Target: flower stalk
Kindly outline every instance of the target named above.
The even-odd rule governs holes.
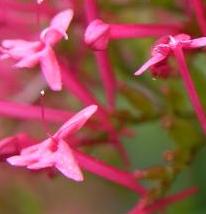
[[[183,81],[188,95],[190,99],[192,105],[199,121],[204,133],[206,134],[206,119],[205,112],[198,95],[195,87],[188,69],[182,49],[180,46],[176,46],[173,50],[174,55],[176,59],[177,63],[179,67],[179,71]]]

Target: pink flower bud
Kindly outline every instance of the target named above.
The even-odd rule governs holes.
[[[85,43],[89,46],[96,50],[105,50],[107,47],[109,41],[110,33],[110,29],[109,25],[105,23],[99,19],[95,19],[97,20],[92,21],[87,28],[84,37]]]

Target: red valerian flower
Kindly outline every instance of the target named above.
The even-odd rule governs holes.
[[[91,105],[78,113],[70,119],[59,128],[56,133],[47,139],[40,143],[35,145],[30,146],[21,150],[20,155],[14,156],[7,158],[7,160],[11,165],[18,166],[25,166],[29,169],[35,170],[50,167],[54,167],[58,169],[61,173],[67,177],[76,181],[83,181],[83,176],[81,171],[70,147],[65,141],[64,139],[78,131],[86,122],[96,111],[98,106],[94,105]]]
[[[39,41],[35,41],[33,42],[19,39],[13,40],[2,40],[2,46],[0,50],[2,54],[1,59],[11,58],[17,60],[15,67],[20,68],[31,68],[40,63],[41,69],[51,89],[57,91],[61,90],[62,86],[61,73],[60,69],[55,53],[52,48],[52,47],[64,37],[66,40],[68,37],[66,31],[73,17],[73,10],[69,9],[61,12],[56,15],[51,21],[49,26],[41,32]]]
[[[190,35],[184,34],[178,34],[180,35],[173,36],[169,36],[161,38],[154,47],[152,51],[152,57],[141,67],[135,72],[135,75],[140,75],[144,73],[147,69],[153,66],[157,69],[159,65],[167,60],[169,56],[174,55],[175,58],[179,67],[179,71],[185,85],[187,92],[192,104],[197,116],[198,120],[199,120],[203,130],[206,134],[206,119],[205,115],[204,110],[200,101],[194,85],[187,66],[184,55],[183,50],[186,49],[191,49],[200,48],[206,46],[206,37],[202,37],[194,39],[191,39]],[[165,72],[165,69],[161,70]]]
[[[107,47],[110,40],[114,40],[130,38],[135,38],[156,37],[161,36],[169,34],[174,34],[179,32],[181,27],[181,25],[175,24],[109,24],[104,22],[100,19],[96,19],[91,22],[90,23],[87,28],[84,35],[84,40],[86,44],[90,47],[95,50],[105,50]]]
[[[186,34],[178,34],[180,35],[172,36],[166,36],[161,38],[153,48],[151,54],[152,57],[141,67],[135,72],[135,75],[140,75],[143,73],[152,66],[157,64],[165,60],[171,55],[172,55],[173,51],[175,51],[177,47],[179,47],[183,49],[189,49],[200,48],[206,46],[206,37],[202,37],[195,39],[190,39],[192,38],[188,35]]]

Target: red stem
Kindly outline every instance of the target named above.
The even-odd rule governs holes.
[[[41,111],[41,107],[39,106],[33,106],[25,104],[16,103],[8,101],[0,101],[0,115],[6,116],[9,117],[21,119],[27,119],[42,120]],[[45,108],[45,120],[52,122],[65,122],[67,118],[68,118],[74,115],[74,113],[72,112],[65,111],[53,109],[51,108]]]
[[[206,35],[206,25],[205,12],[204,8],[205,9],[204,5],[202,1],[203,0],[191,0],[193,5],[194,10],[196,17],[199,27],[202,32],[205,37]]]
[[[135,38],[154,37],[156,37],[170,34],[174,34],[180,31],[180,25],[170,24],[110,24],[110,38],[113,39]]]
[[[90,156],[80,152],[74,151],[74,154],[78,161],[81,167],[82,167],[86,170],[92,173],[102,177],[113,182],[121,185],[128,188],[133,191],[143,196],[147,192],[143,186],[138,183],[133,175],[127,172],[123,171],[122,171],[104,163],[104,162],[98,160]]]
[[[129,212],[128,214],[151,214],[155,213],[160,210],[164,209],[168,206],[172,204],[180,201],[185,199],[190,196],[196,193],[197,192],[197,188],[196,187],[192,187],[176,194],[166,197],[162,199],[157,200],[152,203],[152,205],[145,207],[141,207],[141,203],[143,202],[144,204],[144,201],[138,201],[138,202],[134,208],[130,211]]]
[[[98,67],[99,67],[100,74],[105,90],[106,95],[110,109],[112,109],[115,107],[116,93],[116,81],[114,73],[110,62],[109,61],[108,55],[106,51],[96,51],[95,54],[96,59]]]
[[[108,117],[108,113],[105,110],[92,95],[89,91],[75,76],[67,67],[63,66],[63,62],[62,61],[61,66],[62,74],[64,86],[70,91],[77,97],[85,104],[87,105],[94,104],[98,105],[98,110],[96,114],[99,119],[102,123],[101,125],[104,129],[110,133],[110,141],[114,146],[116,148],[120,155],[123,159],[126,165],[129,165],[129,159],[126,151],[121,143],[119,142],[118,137],[116,131]]]
[[[97,7],[96,2],[95,0],[84,0],[85,11],[86,13],[87,21],[88,23],[92,21],[98,17]]]
[[[204,132],[206,135],[206,122],[205,113],[203,107],[199,98],[193,82],[188,69],[182,49],[180,46],[176,46],[173,50],[177,62],[179,66],[179,71],[185,85],[188,95],[190,99],[195,112],[196,112],[197,117]]]
[[[99,52],[95,52],[95,55],[97,63],[99,69],[98,69],[102,80],[106,95],[109,107],[112,109],[114,108],[116,97],[116,79],[109,59],[106,51],[97,51]],[[85,9],[87,20],[88,24],[89,23],[94,20],[97,19],[98,16],[97,5],[95,0],[85,0]]]
[[[145,209],[147,213],[148,212],[153,213],[157,211],[158,210],[163,209],[171,204],[181,201],[194,194],[198,191],[196,187],[192,187],[192,188],[187,189],[174,195],[166,197],[167,198],[161,199],[157,201],[152,205]]]

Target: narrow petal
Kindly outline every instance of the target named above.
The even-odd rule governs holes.
[[[49,27],[43,30],[41,33],[40,37],[43,42],[47,44],[53,45],[63,38],[64,37],[66,40],[68,37],[66,31],[70,24],[73,17],[73,11],[72,9],[68,9],[66,10],[61,12],[56,15],[52,20]]]
[[[11,57],[15,59],[21,59],[21,58],[30,56],[30,55],[35,53],[39,50],[41,49],[42,45],[41,43],[37,41],[33,42],[28,41],[24,40],[17,39],[15,40],[6,40],[2,41],[2,51],[4,54],[8,54]]]
[[[42,56],[38,53],[29,55],[28,56],[23,58],[14,65],[14,67],[19,68],[31,68],[35,67],[38,63],[40,59],[40,56]]]
[[[85,108],[81,111],[75,115],[60,127],[60,129],[55,133],[54,138],[57,137],[60,139],[61,138],[65,138],[65,137],[74,133],[80,129],[92,115],[96,112],[97,108],[97,106],[95,105],[91,105]]]
[[[54,51],[50,47],[46,47],[42,54],[41,53],[40,63],[42,71],[48,84],[52,90],[56,91],[60,91],[62,88],[61,73],[60,68],[55,55]]]
[[[27,166],[27,165],[32,163],[33,162],[37,161],[37,159],[35,157],[28,155],[23,156],[19,155],[18,156],[14,156],[7,158],[7,162],[12,165],[15,166]]]
[[[64,175],[67,177],[76,181],[83,181],[83,176],[81,171],[73,155],[72,151],[66,142],[62,140],[59,141],[58,149],[56,153],[56,163],[55,165],[58,170]]]
[[[190,48],[198,48],[205,47],[206,45],[206,37],[199,37],[201,38],[193,39],[192,39],[190,44],[189,47]]]
[[[151,58],[144,64],[143,65],[142,67],[135,72],[135,75],[140,75],[144,73],[144,72],[152,66],[158,63],[166,58],[166,56],[161,54],[157,54],[155,55]]]
[[[30,169],[34,170],[46,168],[54,166],[55,158],[54,153],[52,151],[48,150],[44,152],[38,160],[37,162],[27,165],[27,168]]]
[[[47,139],[42,142],[28,147],[24,149],[22,149],[21,154],[22,155],[29,155],[33,153],[35,153],[39,151],[44,151],[49,148],[52,143],[52,139],[50,138]]]
[[[39,161],[35,163],[28,165],[27,164],[27,169],[35,170],[42,169],[50,167],[53,167],[54,163],[49,160],[44,159],[44,161]]]
[[[58,30],[58,28],[60,32],[63,31],[61,32],[66,32],[66,31],[70,24],[72,20],[73,16],[73,14],[74,14],[72,9],[68,9],[66,10],[65,10],[59,13],[51,20],[50,27],[52,27]]]
[[[27,40],[18,39],[15,39],[11,40],[3,40],[1,44],[2,46],[2,47],[10,49],[11,48],[22,47],[26,47],[30,46],[33,42],[25,41]]]
[[[38,169],[52,166],[54,163],[54,159],[53,154],[54,152],[50,149],[53,143],[52,139],[50,138],[48,139],[47,139],[41,143],[28,147],[22,150],[20,155],[7,158],[7,163],[8,161],[11,165],[20,166],[27,166],[27,168],[32,169]]]

